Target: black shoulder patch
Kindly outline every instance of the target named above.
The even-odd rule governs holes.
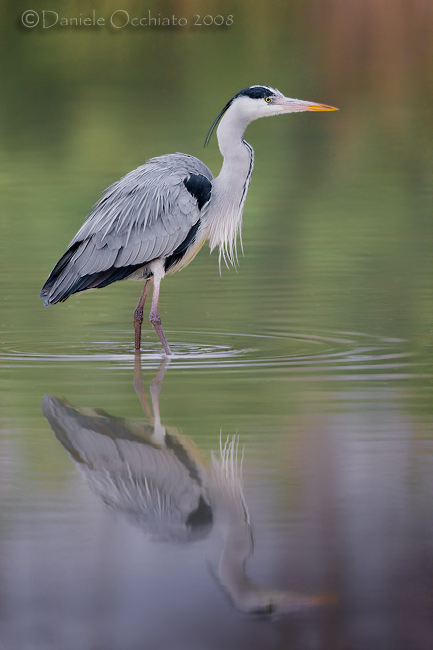
[[[210,181],[204,175],[200,174],[192,174],[187,178],[183,181],[186,188],[190,193],[197,201],[198,207],[200,211],[206,203],[210,200],[212,186]]]

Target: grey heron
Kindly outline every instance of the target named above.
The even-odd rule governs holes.
[[[211,126],[205,141],[207,145],[216,127],[219,148],[224,160],[219,174],[215,179],[207,166],[195,157],[181,153],[163,155],[151,159],[107,188],[71,242],[66,252],[54,267],[40,293],[46,306],[62,302],[75,293],[106,286],[118,280],[129,279],[144,280],[145,284],[134,314],[135,349],[140,350],[144,306],[152,278],[154,285],[150,314],[150,322],[157,333],[167,355],[172,354],[162,327],[158,306],[161,280],[167,275],[183,268],[194,258],[207,239],[212,250],[219,245],[220,260],[234,264],[236,259],[236,240],[241,228],[243,209],[253,169],[254,155],[253,149],[243,138],[246,126],[258,118],[302,111],[331,111],[339,109],[322,104],[288,98],[277,90],[265,85],[253,85],[238,92],[223,108]]]

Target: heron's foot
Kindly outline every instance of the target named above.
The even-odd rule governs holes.
[[[160,340],[167,355],[171,355],[172,353],[166,337],[162,327],[162,324],[160,316],[158,312],[151,310],[149,315],[150,321]]]

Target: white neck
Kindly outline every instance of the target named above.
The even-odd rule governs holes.
[[[230,107],[221,120],[217,132],[217,136],[219,147],[224,159],[220,174],[214,179],[212,191],[213,206],[209,212],[209,236],[211,251],[219,244],[220,250],[220,265],[222,257],[226,263],[236,264],[237,258],[236,242],[237,236],[241,229],[243,208],[252,173],[254,161],[254,153],[252,148],[243,138],[244,131],[251,120],[246,117],[245,112],[236,103]]]

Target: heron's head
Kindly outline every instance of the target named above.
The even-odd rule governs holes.
[[[255,85],[243,89],[236,94],[226,105],[222,110],[212,125],[206,138],[205,145],[207,145],[210,139],[212,134],[219,122],[226,114],[238,119],[245,127],[251,122],[259,118],[295,112],[314,111],[334,111],[339,109],[334,107],[322,104],[285,97],[281,92],[268,86],[260,85]]]

